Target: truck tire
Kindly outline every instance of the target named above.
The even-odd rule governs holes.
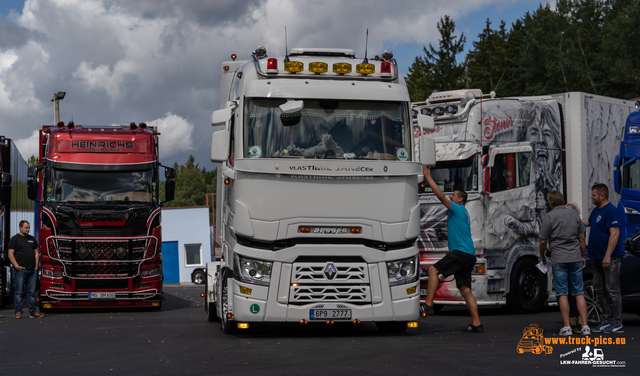
[[[602,316],[602,306],[596,294],[594,289],[592,280],[584,280],[584,297],[586,302],[587,310],[587,319],[589,325],[597,325],[601,322]]]
[[[392,321],[388,322],[377,322],[375,323],[378,330],[379,331],[383,333],[402,333],[406,331],[407,329],[407,323],[405,322],[401,322]]]
[[[517,261],[512,270],[510,281],[510,291],[507,297],[507,303],[510,309],[518,313],[534,313],[539,311],[546,297],[546,277],[537,268],[535,259],[526,257]]]
[[[206,279],[205,280],[206,277],[204,271],[201,269],[197,269],[192,273],[191,278],[193,283],[197,285],[201,285],[205,283]]]
[[[222,313],[221,322],[222,328],[225,334],[232,334],[236,333],[237,329],[236,322],[232,320],[227,317],[228,308],[228,297],[230,293],[227,282],[228,278],[225,274],[222,281],[221,298],[221,315]]]

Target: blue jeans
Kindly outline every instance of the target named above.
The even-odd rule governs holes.
[[[38,312],[37,307],[35,293],[37,278],[37,270],[33,269],[29,270],[25,269],[20,271],[13,270],[14,276],[14,299],[15,313],[19,312],[22,313],[23,299],[22,301],[24,285],[26,281],[27,295],[27,301],[30,314],[34,314]]]
[[[622,300],[620,286],[620,269],[623,256],[613,257],[610,258],[610,266],[605,269],[602,265],[602,259],[593,259],[593,284],[594,290],[602,306],[602,318],[604,321],[611,322],[615,321],[622,324],[621,312],[622,314]]]
[[[568,295],[568,285],[571,284],[571,295],[583,295],[583,286],[582,261],[576,262],[552,264],[552,268],[553,280],[556,296]]]

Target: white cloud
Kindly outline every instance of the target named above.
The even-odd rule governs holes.
[[[177,115],[167,112],[165,117],[145,122],[150,126],[156,126],[161,135],[159,137],[159,149],[160,157],[163,158],[189,152],[194,149],[192,134],[195,127],[188,120]]]
[[[446,13],[454,18],[471,13],[490,4],[511,4],[517,0],[463,0],[447,2],[436,0],[326,0],[321,2],[295,0],[226,0],[222,1],[192,0],[26,0],[22,13],[14,15],[1,26],[12,49],[0,45],[0,134],[10,138],[35,141],[32,134],[41,124],[52,124],[53,105],[49,101],[53,93],[66,90],[67,96],[60,104],[61,120],[90,125],[123,124],[165,114],[158,122],[163,126],[161,140],[163,162],[184,161],[191,152],[204,164],[208,163],[211,112],[217,109],[220,65],[234,52],[242,59],[248,59],[257,45],[265,45],[272,56],[285,53],[284,25],[288,33],[288,47],[322,47],[353,48],[360,57],[364,51],[364,31],[369,28],[369,55],[380,53],[385,45],[400,43],[437,43],[436,22]],[[22,147],[32,149],[38,146],[24,143]]]
[[[22,139],[14,140],[15,143],[18,149],[25,160],[32,156],[39,157],[39,130],[37,130],[32,132],[31,136]]]

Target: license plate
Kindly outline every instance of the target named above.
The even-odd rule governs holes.
[[[351,309],[310,309],[310,320],[351,320]]]
[[[428,290],[426,289],[420,289],[420,295],[422,296],[426,296],[428,292]]]
[[[115,292],[90,292],[89,294],[89,298],[92,299],[115,299]]]

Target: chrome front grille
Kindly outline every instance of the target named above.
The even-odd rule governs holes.
[[[366,263],[347,263],[320,262],[316,263],[293,263],[293,269],[292,282],[297,283],[320,283],[324,284],[329,283],[335,284],[346,283],[369,283],[368,269]],[[335,276],[331,278],[331,273],[324,272],[330,265],[334,266],[336,271]]]
[[[370,286],[348,285],[333,285],[327,286],[317,285],[291,286],[291,298],[290,303],[332,302],[348,302],[363,303],[371,301]]]
[[[142,262],[155,257],[157,240],[153,237],[138,237],[126,239],[84,238],[61,237],[49,237],[47,241],[49,254],[52,259],[62,262],[65,276],[76,278],[127,278],[137,276]]]
[[[306,304],[316,302],[335,302],[366,303],[371,302],[370,282],[367,263],[334,262],[328,261],[326,262],[301,262],[293,263],[289,303],[294,304]]]

